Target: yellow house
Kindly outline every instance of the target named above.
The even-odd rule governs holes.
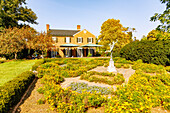
[[[93,56],[95,56],[96,48],[97,47],[101,46],[96,44],[96,39],[95,35],[94,35],[87,30],[85,29],[81,30],[81,26],[79,25],[77,25],[77,30],[68,30],[54,29],[50,29],[50,25],[48,24],[46,24],[46,29],[48,34],[52,35],[52,38],[54,42],[53,46],[48,54],[48,56],[55,57],[56,55],[60,55],[62,57],[85,57],[89,55],[90,53]]]

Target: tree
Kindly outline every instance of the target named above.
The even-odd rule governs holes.
[[[147,36],[147,40],[165,40],[170,39],[170,34],[169,33],[157,30],[153,30],[149,32]]]
[[[98,38],[100,40],[99,44],[103,45],[102,49],[107,50],[110,48],[109,44],[111,44],[112,46],[114,40],[115,43],[117,40],[117,42],[114,47],[113,52],[119,52],[121,48],[132,41],[132,36],[131,36],[127,33],[129,28],[126,28],[121,25],[123,24],[120,24],[120,20],[113,19],[109,19],[103,23],[101,27],[101,32],[99,33],[101,33]]]
[[[147,40],[147,38],[144,34],[141,40],[142,41]]]
[[[160,0],[162,4],[163,3],[166,4],[166,8],[164,12],[161,14],[155,13],[155,15],[151,17],[151,21],[155,21],[159,20],[161,24],[162,25],[158,25],[157,30],[160,30],[170,33],[170,0]]]
[[[54,43],[52,39],[52,36],[49,35],[44,32],[42,32],[38,34],[36,38],[35,46],[35,50],[39,50],[42,51],[42,56],[45,51],[46,53],[48,49],[53,46],[53,42]]]
[[[21,51],[21,50],[25,48],[26,41],[23,36],[23,33],[22,33],[24,29],[25,28],[20,29],[16,28],[11,28],[3,30],[3,32],[1,32],[0,37],[0,54],[9,54],[14,53],[15,55],[15,59],[17,59],[17,53]]]
[[[22,25],[18,23],[19,21],[26,22],[33,24],[37,24],[36,20],[37,18],[36,14],[30,9],[25,6],[26,4],[25,0],[1,0],[0,3],[0,31],[5,28],[13,27],[17,27],[22,26]]]

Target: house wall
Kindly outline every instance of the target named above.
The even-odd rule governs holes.
[[[93,38],[93,40],[92,44],[96,44],[96,39],[95,35],[94,35],[88,31],[87,30],[83,30],[77,33],[72,37],[70,37],[71,41],[70,43],[72,44],[76,44],[81,46],[84,45],[89,44],[87,41],[87,40],[89,37]],[[64,57],[64,51],[62,51],[66,48],[64,47],[60,47],[60,45],[64,44],[68,44],[65,42],[65,38],[67,37],[59,36],[54,36],[52,37],[56,37],[58,41],[59,42],[57,42],[53,45],[57,48],[59,48],[59,55],[62,57]],[[82,37],[83,39],[83,43],[78,43],[77,40],[78,37]],[[78,48],[74,47],[72,47],[73,51],[74,50],[73,54],[74,58],[76,56],[76,52],[74,51]],[[91,47],[94,49],[95,49],[95,47]],[[86,49],[88,49],[87,47]],[[86,57],[86,54],[85,55]]]

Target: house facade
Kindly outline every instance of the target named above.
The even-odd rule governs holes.
[[[95,35],[94,35],[87,30],[85,29],[81,30],[81,26],[79,25],[77,25],[77,30],[66,30],[54,29],[50,29],[50,25],[48,23],[46,26],[47,33],[51,35],[54,42],[53,47],[50,48],[50,51],[48,56],[55,57],[57,56],[55,55],[60,55],[62,57],[87,57],[90,53],[93,56],[95,56],[96,51],[96,47],[97,47],[101,46],[96,44],[96,39]]]

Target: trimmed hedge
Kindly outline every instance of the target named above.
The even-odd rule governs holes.
[[[11,107],[12,107],[18,103],[25,92],[34,79],[35,78],[35,74],[34,73],[30,71],[25,71],[27,72],[24,72],[12,80],[6,83],[2,86],[0,88],[0,113],[5,113],[9,111]]]
[[[162,65],[166,66],[170,65],[170,40],[155,41],[151,41],[145,40],[147,41],[136,41],[128,44],[121,49],[120,53],[121,57],[126,58],[128,60],[135,61],[139,59],[141,59],[143,62],[148,63],[153,63],[158,65]]]
[[[36,62],[32,67],[32,71],[37,70],[38,66],[39,66],[44,63],[45,63],[45,60],[43,59],[41,60]]]

